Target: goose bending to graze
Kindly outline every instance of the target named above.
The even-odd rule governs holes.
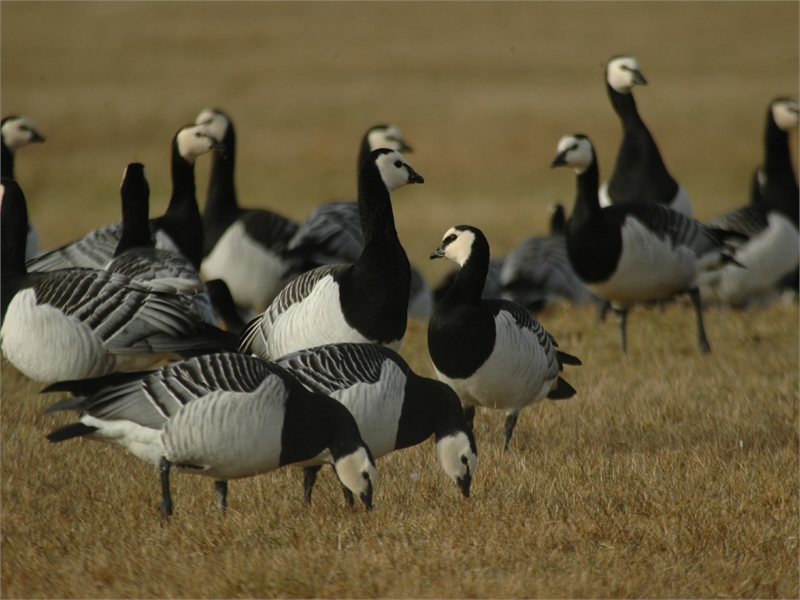
[[[24,195],[15,180],[3,178],[2,182],[1,227],[2,310],[0,332],[0,349],[5,357],[29,378],[43,383],[100,376],[109,372],[149,368],[161,361],[192,353],[236,349],[236,337],[203,322],[192,307],[192,297],[172,286],[157,281],[141,282],[124,275],[101,270],[83,269],[66,269],[42,273],[27,273],[24,257],[27,211]]]
[[[248,324],[241,337],[240,351],[272,359],[306,348],[339,342],[374,343],[398,349],[406,332],[410,284],[410,265],[395,228],[390,193],[409,183],[423,183],[423,178],[413,170],[398,152],[386,149],[372,151],[362,166],[358,184],[359,207],[364,235],[364,248],[356,263],[320,267],[302,274],[282,290],[267,310]]]
[[[171,161],[172,194],[165,214],[149,221],[155,240],[156,247],[182,253],[199,271],[202,256],[203,226],[196,198],[194,163],[199,156],[213,150],[222,149],[222,145],[213,137],[206,126],[192,124],[181,128],[172,140]],[[71,267],[104,268],[113,257],[122,232],[122,223],[119,222],[96,230],[77,240],[60,248],[43,253],[28,262],[28,271],[47,271]]]
[[[671,175],[667,169],[652,135],[639,115],[631,89],[635,85],[647,83],[640,71],[637,60],[629,56],[616,56],[609,60],[606,69],[606,87],[613,107],[622,122],[623,137],[611,178],[600,189],[600,206],[636,201],[658,202],[688,216],[692,216],[691,201],[686,191]]]
[[[702,352],[709,352],[710,348],[703,326],[700,296],[695,280],[698,270],[716,268],[727,262],[735,263],[731,253],[730,241],[747,237],[738,233],[706,226],[659,203],[634,201],[601,208],[597,191],[599,170],[593,145],[585,135],[566,135],[559,142],[557,155],[550,167],[573,166],[577,174],[577,192],[575,206],[566,225],[567,254],[576,273],[594,294],[611,304],[618,317],[623,351],[626,351],[626,319],[628,306],[638,302],[667,299],[678,294],[689,293],[696,312],[699,345]]]
[[[483,300],[481,295],[490,259],[489,245],[483,233],[475,227],[463,225],[449,228],[438,248],[430,255],[431,259],[444,257],[456,262],[461,268],[453,284],[435,308],[428,327],[428,348],[437,377],[455,390],[464,406],[471,425],[477,405],[506,411],[504,453],[507,448],[520,412],[524,408],[545,398],[562,399],[571,397],[577,392],[559,376],[564,364],[581,365],[577,358],[556,350],[557,343],[529,311],[515,303],[503,299]]]
[[[23,116],[7,116],[0,121],[0,130],[2,141],[2,149],[0,153],[0,176],[15,179],[15,152],[28,144],[37,143],[42,143],[46,140],[35,128],[31,121]],[[38,254],[38,233],[33,225],[29,222],[26,247],[26,260]]]
[[[79,421],[57,429],[47,436],[50,441],[57,442],[81,436],[122,446],[141,459],[160,468],[162,487],[161,512],[166,515],[173,513],[168,477],[171,470],[214,477],[219,509],[225,512],[227,504],[227,481],[262,474],[289,464],[316,459],[333,464],[341,483],[370,509],[377,475],[371,452],[362,439],[353,416],[338,402],[324,395],[307,390],[283,368],[263,360],[238,354],[210,354],[142,373],[119,374],[88,380],[57,383],[44,391],[69,391],[75,396],[54,404],[46,412],[73,410],[83,413]]]
[[[579,305],[594,299],[593,295],[586,287],[575,272],[570,263],[567,254],[565,232],[565,215],[563,206],[559,204],[553,207],[551,217],[550,232],[548,236],[529,237],[516,246],[504,259],[500,276],[503,297],[522,305],[533,311],[537,311],[554,301],[565,300]]]
[[[264,209],[242,209],[238,204],[234,175],[236,152],[236,134],[230,118],[219,110],[205,109],[197,116],[196,123],[207,125],[213,136],[224,144],[226,151],[213,155],[208,191],[203,213],[204,243],[201,273],[206,280],[221,279],[227,284],[235,303],[256,312],[263,312],[288,280],[289,263],[284,257],[287,244],[297,230],[297,224],[284,216]]]
[[[797,274],[800,257],[800,235],[798,231],[798,213],[800,209],[800,193],[792,162],[788,131],[798,126],[798,101],[781,97],[771,103],[767,112],[764,140],[764,163],[757,174],[752,188],[750,205],[723,215],[712,221],[710,226],[738,231],[749,236],[749,240],[736,248],[735,259],[747,269],[741,269],[729,264],[715,271],[698,275],[698,284],[704,301],[721,302],[741,307],[751,300],[761,298],[773,293],[788,274]]]
[[[459,487],[465,497],[469,496],[471,481],[477,465],[477,450],[472,432],[466,421],[458,396],[444,383],[416,375],[405,361],[393,350],[372,344],[334,344],[304,350],[283,357],[276,362],[286,368],[309,389],[328,395],[342,403],[354,415],[362,436],[376,459],[393,451],[417,445],[434,435],[436,442],[436,455],[445,472]],[[317,474],[323,463],[318,460],[305,466],[305,496],[309,502]]]

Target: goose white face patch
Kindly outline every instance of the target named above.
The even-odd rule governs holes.
[[[341,458],[334,463],[334,467],[341,482],[355,495],[360,498],[365,495],[370,495],[375,488],[377,481],[377,471],[368,454],[364,447],[360,447],[354,452]]]
[[[477,454],[473,452],[467,435],[462,432],[442,438],[436,445],[436,455],[443,469],[450,479],[456,483],[467,475],[472,476],[477,468],[478,460]]]
[[[177,135],[177,144],[180,155],[187,161],[193,164],[197,157],[210,151],[217,140],[210,132],[209,128],[204,125],[196,125],[183,128]]]
[[[212,109],[204,109],[198,116],[195,121],[195,124],[206,126],[213,137],[219,141],[223,140],[227,132],[229,125],[229,120],[221,113]]]
[[[590,141],[586,138],[573,135],[567,135],[562,137],[558,144],[557,151],[560,154],[566,151],[565,158],[566,164],[574,167],[577,174],[583,173],[587,167],[591,164],[594,159],[594,150]]]
[[[444,256],[461,266],[467,261],[472,252],[472,247],[475,240],[475,235],[472,231],[466,230],[461,230],[456,227],[452,227],[444,235],[442,244],[444,247]]]
[[[396,151],[378,156],[376,163],[384,183],[387,189],[390,193],[409,183],[410,172],[408,163],[402,155]]]
[[[794,100],[788,99],[774,102],[771,107],[773,119],[780,129],[784,131],[797,127],[800,122],[800,104]]]
[[[13,152],[30,143],[36,135],[35,129],[31,121],[25,117],[19,117],[19,118],[7,120],[2,127],[2,137],[7,147]]]
[[[374,150],[382,148],[387,148],[392,150],[399,151],[405,146],[402,134],[398,128],[394,126],[390,126],[385,128],[373,129],[367,134],[367,139],[370,150]]]
[[[633,85],[637,82],[637,74],[641,77],[638,63],[635,58],[628,56],[623,56],[613,59],[608,63],[606,75],[609,85],[616,91],[622,93],[628,92]]]

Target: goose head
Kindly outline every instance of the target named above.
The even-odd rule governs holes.
[[[371,151],[381,148],[386,148],[402,152],[413,152],[412,148],[405,143],[401,131],[395,125],[378,125],[369,129],[366,135],[366,141]]]
[[[585,171],[595,160],[594,148],[591,142],[587,136],[580,134],[570,134],[561,138],[558,144],[557,149],[558,154],[551,163],[551,168],[562,166],[572,166],[579,175]]]
[[[365,162],[373,161],[389,194],[394,191],[407,184],[424,183],[424,178],[415,171],[398,151],[385,148],[381,148],[371,152]]]
[[[606,80],[609,86],[619,93],[629,93],[633,85],[645,85],[647,82],[640,72],[638,63],[635,58],[628,56],[617,56],[610,59],[606,68]]]
[[[175,142],[180,155],[188,164],[193,164],[198,157],[213,150],[223,150],[224,146],[217,138],[212,135],[208,126],[201,124],[193,124],[183,127],[176,135]]]
[[[478,244],[489,245],[482,232],[476,228],[466,225],[458,225],[450,228],[444,235],[442,241],[436,250],[430,254],[430,259],[441,258],[445,258],[449,259],[463,267],[472,254],[474,249]]]
[[[0,128],[2,132],[2,139],[7,148],[13,152],[26,145],[33,143],[43,143],[45,139],[35,128],[31,121],[24,116],[20,117],[12,116],[3,119]]]
[[[363,502],[368,511],[372,509],[373,491],[377,482],[377,472],[372,455],[367,446],[362,443],[349,453],[334,459],[333,465],[339,479],[343,485]]]
[[[206,108],[200,112],[195,121],[195,124],[204,125],[208,128],[210,134],[217,140],[222,141],[226,140],[226,136],[230,127],[231,123],[229,118],[226,114],[219,110],[210,108]]]
[[[797,100],[786,98],[782,98],[773,101],[770,106],[770,110],[772,118],[775,123],[781,130],[786,131],[797,127],[800,122],[800,105]]]
[[[478,459],[474,437],[464,421],[464,429],[436,439],[436,455],[447,476],[458,485],[464,497],[469,497],[472,477],[477,467]]]

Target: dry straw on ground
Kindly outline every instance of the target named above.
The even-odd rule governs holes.
[[[70,416],[44,416],[41,411],[55,400],[5,362],[2,368],[2,553],[0,557],[2,597],[798,597],[798,304],[776,303],[742,312],[710,307],[704,315],[713,353],[703,357],[697,351],[692,310],[682,301],[659,310],[636,310],[629,318],[629,355],[622,356],[614,323],[595,324],[592,308],[556,307],[540,316],[564,350],[584,360],[564,375],[580,394],[569,401],[542,404],[523,411],[508,453],[501,457],[502,414],[480,410],[476,419],[480,463],[470,500],[463,499],[435,461],[432,442],[382,459],[374,512],[347,508],[331,470],[322,471],[311,508],[303,505],[300,471],[292,468],[231,484],[229,515],[217,515],[211,482],[199,477],[174,476],[175,516],[166,524],[155,513],[160,491],[155,470],[114,447],[80,440],[51,446],[43,437]],[[229,111],[239,129],[239,189],[242,202],[301,218],[322,199],[353,196],[357,139],[368,126],[385,120],[399,124],[416,151],[408,158],[427,183],[394,194],[398,230],[411,259],[433,284],[449,266],[425,259],[449,226],[467,222],[485,230],[495,253],[503,254],[524,236],[545,231],[547,205],[558,198],[570,208],[575,177],[547,169],[561,134],[580,131],[593,137],[605,176],[611,172],[620,130],[602,87],[602,64],[615,53],[636,55],[650,84],[637,90],[637,101],[672,170],[689,191],[702,221],[746,203],[748,178],[761,159],[763,119],[769,100],[798,90],[798,5],[794,3],[2,3],[2,113],[28,115],[49,140],[45,145],[20,151],[17,172],[46,248],[119,218],[118,187],[126,163],[145,162],[153,194],[151,213],[161,214],[168,198],[168,148],[173,133],[209,104]],[[431,375],[423,324],[412,322],[402,352],[419,373]],[[197,164],[199,197],[204,195],[208,160]]]

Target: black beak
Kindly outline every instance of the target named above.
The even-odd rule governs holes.
[[[30,141],[30,143],[41,143],[45,142],[45,138],[37,132],[36,131],[32,131],[32,137]]]
[[[646,85],[647,83],[646,79],[643,76],[638,70],[634,70],[636,71],[633,71],[633,81],[632,79],[633,84],[635,84]]]
[[[372,500],[373,494],[372,482],[370,481],[368,485],[368,490],[360,495],[360,498],[364,504],[367,510],[372,510],[373,506]]]
[[[551,163],[550,167],[552,168],[560,166],[563,166],[567,164],[566,159],[567,149],[566,151],[560,153],[555,157]]]
[[[407,168],[409,172],[409,176],[408,183],[424,183],[424,178],[413,170],[414,169],[407,165]]]
[[[404,153],[402,152],[413,153],[413,151],[412,147],[408,146],[408,145],[401,141],[400,143],[400,147],[399,152]]]
[[[462,493],[465,498],[469,498],[470,493],[471,479],[471,475],[469,473],[462,478],[457,478],[457,483],[461,489]]]
[[[429,258],[432,260],[438,258],[442,258],[445,256],[444,249],[441,245],[436,249],[436,250],[431,253]]]

